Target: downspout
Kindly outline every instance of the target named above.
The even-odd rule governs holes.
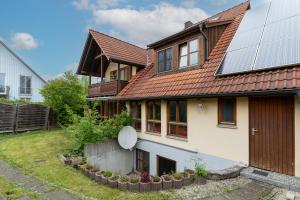
[[[203,28],[204,24],[203,23],[199,25],[199,29],[202,35],[204,36],[205,40],[205,60],[208,60],[208,38],[206,34],[204,33]]]

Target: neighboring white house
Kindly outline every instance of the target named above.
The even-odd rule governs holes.
[[[0,40],[0,96],[8,98],[11,100],[18,100],[20,99],[33,102],[40,102],[44,100],[40,93],[40,89],[46,84],[45,80],[31,68],[20,58],[6,45]]]

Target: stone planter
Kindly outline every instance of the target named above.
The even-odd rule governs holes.
[[[151,181],[147,183],[140,182],[140,192],[147,192],[151,191]]]
[[[95,180],[96,176],[96,173],[99,171],[97,170],[91,170],[89,173],[90,178],[93,180]]]
[[[95,181],[99,183],[101,182],[102,178],[102,172],[98,171],[100,172],[95,173]]]
[[[108,184],[108,177],[105,177],[102,173],[101,179],[101,183],[104,184]]]
[[[162,185],[163,189],[169,189],[173,188],[173,182],[172,177],[170,180],[166,180],[164,175],[163,177],[162,175]]]
[[[190,176],[188,175],[187,177],[183,177],[183,186],[186,186],[191,184],[192,182]]]
[[[160,178],[159,182],[154,182],[152,179],[151,184],[151,190],[153,191],[157,191],[162,190],[162,181]]]
[[[140,182],[136,183],[132,183],[128,182],[128,190],[134,192],[139,192],[140,186]]]
[[[174,178],[173,181],[173,188],[180,189],[183,185],[183,179],[178,180]]]
[[[86,169],[85,167],[84,171],[84,175],[88,177],[90,177],[90,173],[92,169]]]
[[[195,176],[196,178],[195,172],[192,170],[188,169],[184,171],[189,174],[190,180],[191,183],[195,181]]]
[[[114,180],[108,179],[108,185],[113,188],[118,188],[118,180]]]
[[[71,165],[72,164],[72,160],[70,158],[66,158],[65,157],[64,162],[66,165]]]
[[[128,188],[128,182],[122,182],[118,181],[118,189],[123,190],[127,190]]]
[[[205,177],[197,176],[195,178],[195,182],[200,185],[202,185],[206,184],[207,180]]]

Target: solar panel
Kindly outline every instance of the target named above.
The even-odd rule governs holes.
[[[244,72],[254,70],[265,69],[297,64],[300,63],[300,0],[269,0],[271,1],[256,8],[250,9],[245,15],[232,41],[227,50],[226,54],[218,71],[217,70],[217,75],[221,75]]]

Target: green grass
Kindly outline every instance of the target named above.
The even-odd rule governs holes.
[[[42,180],[45,180],[61,188],[66,189],[80,196],[89,197],[99,199],[174,199],[171,193],[152,192],[146,194],[136,193],[132,193],[110,188],[106,186],[98,184],[90,180],[71,167],[67,167],[57,159],[57,155],[67,148],[71,148],[74,144],[74,139],[67,133],[62,130],[56,130],[54,131],[42,131],[12,135],[0,136],[0,158],[19,168],[23,171]]]
[[[0,177],[0,197],[2,197],[8,200],[11,200],[18,199],[23,196],[27,196],[31,197],[31,199],[35,200],[39,199],[38,195],[34,193],[27,190],[21,188],[15,185]]]

